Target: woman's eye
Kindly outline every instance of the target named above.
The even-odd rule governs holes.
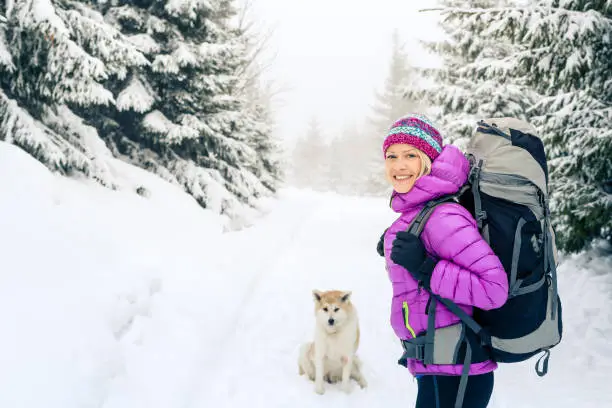
[[[393,155],[389,155],[385,158],[388,159],[393,159],[397,157]]]

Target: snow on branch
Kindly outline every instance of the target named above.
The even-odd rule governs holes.
[[[145,116],[142,123],[145,129],[157,134],[167,134],[172,126],[176,126],[159,110],[154,110]]]
[[[173,51],[172,56],[176,61],[180,67],[184,67],[195,66],[198,64],[198,59],[197,55],[193,53],[188,45],[184,43],[182,43]]]
[[[171,55],[160,54],[156,56],[153,62],[152,67],[153,72],[160,73],[173,74],[177,74],[180,69],[179,65],[175,58]]]
[[[179,120],[182,125],[192,128],[200,132],[208,133],[212,133],[213,131],[208,125],[207,123],[200,120],[197,116],[189,114],[185,114],[180,116]]]
[[[53,87],[52,92],[45,96],[50,96],[59,103],[64,103],[71,102],[81,106],[96,105],[107,105],[115,103],[114,98],[111,92],[103,86],[95,81],[78,76],[72,78],[66,77],[59,77],[57,85]]]
[[[14,8],[7,13],[10,17],[11,22],[17,24],[20,28],[30,29],[43,23],[47,25],[53,33],[66,35],[69,31],[63,22],[58,16],[51,0],[21,0],[14,3]]]
[[[101,15],[91,14],[96,12],[92,11],[88,11],[89,17],[82,11],[72,10],[68,10],[57,13],[70,27],[72,34],[80,45],[84,47],[94,56],[99,58],[104,61],[109,72],[115,74],[120,79],[125,78],[128,68],[135,66],[144,66],[149,64],[144,55],[140,52],[117,30],[103,21]]]
[[[584,37],[591,37],[594,35],[601,35],[612,30],[612,20],[606,18],[599,12],[592,10],[584,12],[568,10],[560,8],[546,8],[538,7],[533,9],[527,8],[524,12],[531,11],[528,24],[526,25],[528,29],[524,36],[524,41],[528,43],[541,43],[548,38],[555,37],[563,38],[575,45],[581,45],[584,41]]]
[[[162,142],[169,144],[176,144],[180,143],[185,139],[197,138],[200,134],[198,130],[186,125],[174,123],[158,110],[154,110],[154,111],[146,115],[142,122],[144,128],[153,133],[164,136]]]
[[[233,218],[232,210],[241,207],[241,203],[227,190],[223,176],[216,169],[199,167],[191,161],[178,159],[168,166],[170,170],[176,177],[179,183],[184,186],[187,192],[193,196],[197,202],[209,209],[218,214],[224,214]]]
[[[587,112],[608,111],[612,111],[612,107],[607,106],[606,104],[591,96],[585,91],[580,91],[576,92],[567,92],[548,97],[541,97],[539,101],[532,107],[531,111],[554,112],[558,115],[583,114]]]
[[[9,143],[13,143],[22,146],[29,146],[33,152],[39,152],[45,156],[45,164],[56,167],[61,167],[61,163],[64,157],[62,150],[56,145],[50,142],[49,137],[50,132],[43,124],[31,117],[29,113],[18,105],[16,101],[9,98],[0,90],[0,139]]]
[[[103,185],[113,186],[112,180],[104,163],[95,161],[94,154],[105,148],[102,141],[98,139],[98,147],[95,151],[91,151],[92,143],[95,139],[87,138],[87,135],[77,133],[71,136],[70,132],[77,132],[84,129],[83,125],[75,129],[71,126],[57,126],[62,123],[61,115],[66,113],[66,109],[59,109],[57,114],[48,108],[43,111],[44,120],[49,121],[50,127],[34,118],[14,101],[0,91],[0,140],[17,145],[41,162],[52,171],[57,171],[63,174],[72,174],[77,171],[95,179]],[[93,128],[89,128],[89,133],[94,132],[97,140],[97,134]],[[57,131],[63,131],[61,136]],[[72,138],[72,143],[68,142]]]
[[[195,20],[200,14],[205,13],[203,14],[210,13],[213,9],[213,7],[209,0],[168,0],[164,8],[170,16],[186,18],[190,20]]]
[[[5,29],[4,24],[0,21],[0,66],[4,66],[10,73],[15,69],[15,65],[13,63],[12,57],[9,50],[4,29]]]
[[[133,77],[126,88],[121,91],[117,98],[116,106],[119,111],[123,111],[132,110],[136,112],[143,113],[149,110],[153,105],[156,99],[156,96],[154,92],[149,86],[145,86],[139,78]]]
[[[151,54],[159,52],[161,48],[157,42],[148,34],[144,34],[140,33],[142,34],[138,34],[127,36],[128,41],[133,45],[140,51],[146,54]]]
[[[198,47],[198,53],[201,60],[202,61],[213,59],[213,60],[226,58],[234,54],[235,45],[228,43],[211,43],[203,42]]]
[[[483,38],[507,38],[533,44],[541,43],[545,40],[552,37],[561,37],[576,44],[582,43],[583,37],[608,32],[612,27],[612,21],[596,10],[581,11],[569,10],[564,8],[540,6],[476,8],[445,8],[442,13],[446,23],[453,25],[459,23],[462,27],[480,25],[486,27],[482,32]],[[526,30],[520,30],[524,26]]]
[[[14,42],[10,45],[13,54],[31,58],[31,65],[39,66],[43,73],[32,86],[37,88],[36,92],[42,97],[51,98],[61,103],[70,101],[84,105],[93,103],[98,104],[108,104],[113,102],[113,95],[97,82],[107,78],[106,68],[104,63],[99,59],[91,56],[72,40],[68,34],[54,33],[53,28],[48,22],[43,22],[38,25],[24,30],[33,36],[40,36],[37,43],[29,43],[24,41]]]

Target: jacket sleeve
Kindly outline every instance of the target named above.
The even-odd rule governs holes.
[[[433,271],[430,284],[432,292],[451,300],[458,304],[474,306],[485,310],[499,308],[506,302],[508,295],[508,279],[500,260],[480,234],[475,221],[469,212],[459,204],[449,203],[436,208],[426,224],[423,234],[424,243],[428,251],[439,260]]]

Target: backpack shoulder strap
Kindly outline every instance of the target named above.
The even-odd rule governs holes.
[[[411,222],[407,230],[409,232],[417,237],[420,237],[428,220],[438,206],[445,203],[453,202],[457,202],[457,198],[463,194],[470,186],[465,185],[456,193],[440,197],[427,203],[424,207],[415,217]]]
[[[437,207],[444,203],[453,202],[470,187],[467,185],[461,188],[459,192],[451,195],[447,195],[431,201],[426,204],[424,208],[420,211],[410,224],[407,231],[419,238],[429,218]],[[454,314],[480,338],[482,344],[490,344],[490,339],[481,326],[470,316],[464,311],[454,302],[448,299],[443,298],[435,294],[430,291],[430,295],[439,302],[446,306],[450,312]]]

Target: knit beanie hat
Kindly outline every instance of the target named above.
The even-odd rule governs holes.
[[[409,144],[424,152],[432,161],[442,152],[442,136],[434,126],[431,120],[422,115],[416,114],[410,114],[398,120],[391,126],[383,143],[383,154],[385,154],[388,147],[394,144]]]

